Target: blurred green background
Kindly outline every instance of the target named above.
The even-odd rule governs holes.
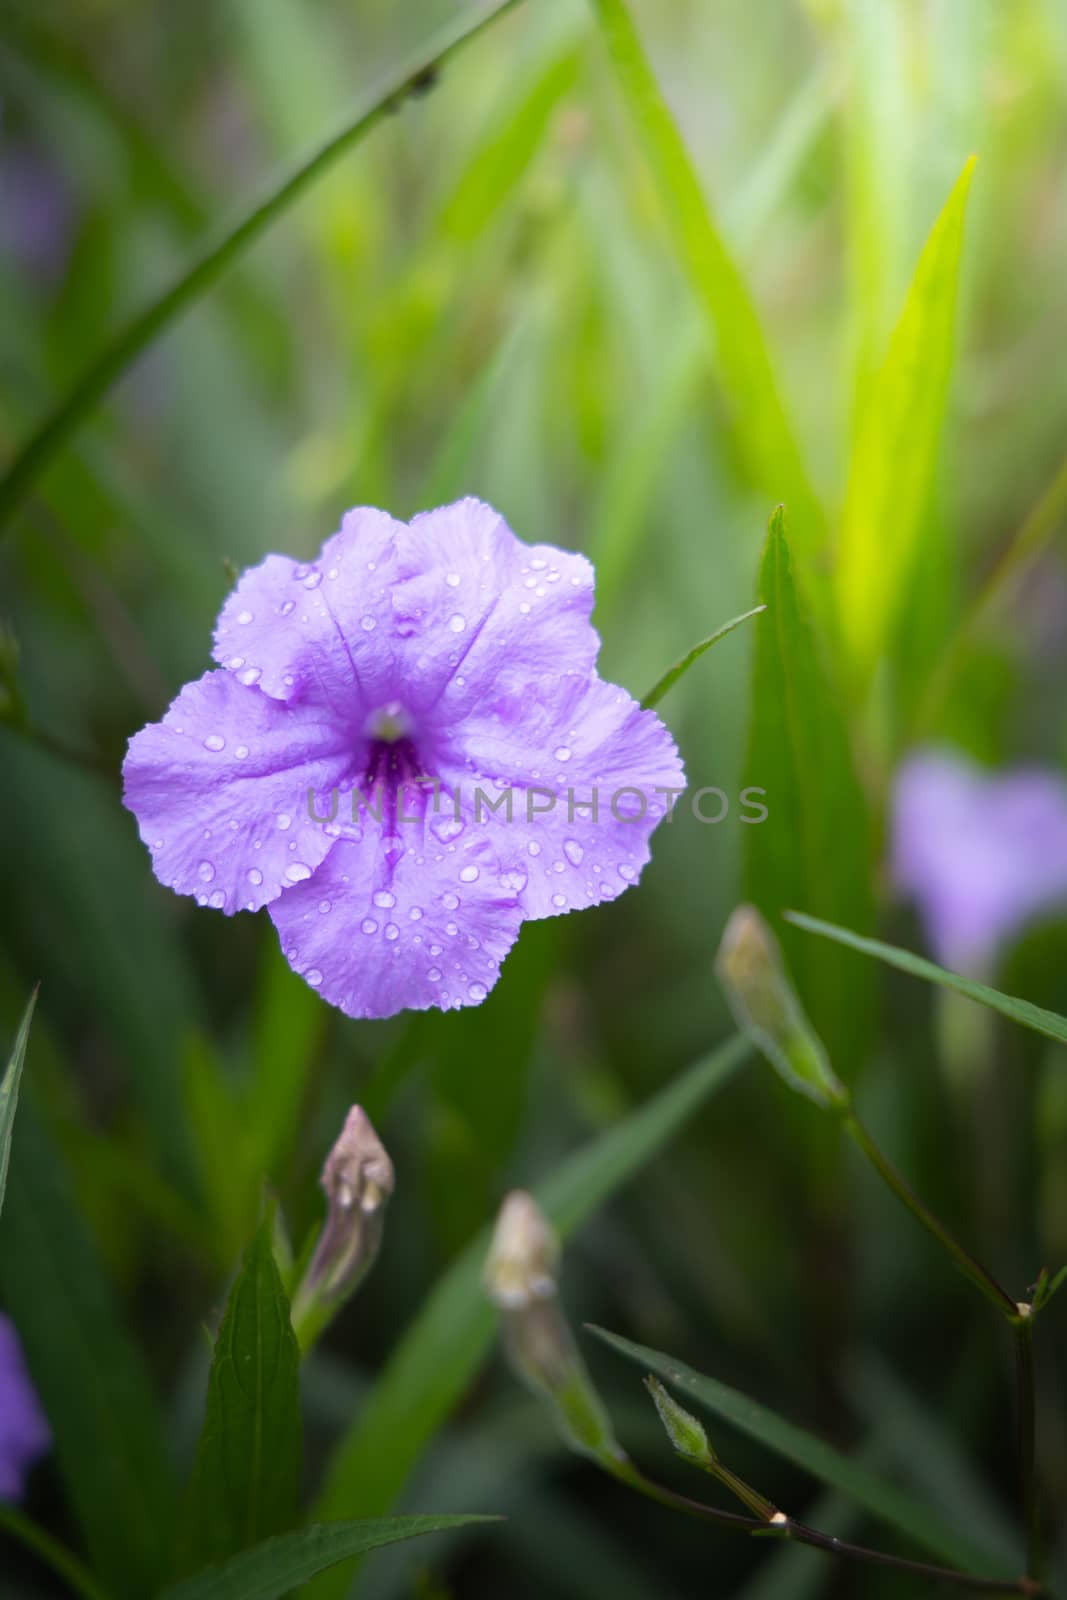
[[[357,1024],[331,1012],[286,968],[267,917],[215,918],[158,885],[117,786],[125,740],[207,666],[211,626],[237,568],[272,550],[311,555],[353,503],[407,515],[466,493],[490,500],[520,536],[586,550],[597,564],[601,671],[639,695],[694,641],[751,604],[770,497],[748,478],[709,328],[672,249],[663,207],[586,3],[528,0],[485,30],[277,221],[236,268],[138,361],[43,477],[0,548],[0,614],[19,655],[0,752],[1,1016],[10,1039],[31,982],[42,980],[27,1098],[166,1406],[177,1460],[194,1446],[207,1359],[201,1326],[215,1315],[269,1183],[299,1240],[320,1214],[316,1173],[351,1101],[370,1109],[399,1172],[380,1263],[304,1371],[310,1485],[441,1268],[490,1216],[505,1187],[541,1178],[570,1147],[648,1096],[729,1032],[710,959],[743,883],[739,808],[713,828],[682,814],[660,833],[640,889],[596,911],[526,928],[496,990],[477,1011]],[[911,709],[967,598],[1056,477],[1067,436],[1067,7],[1059,0],[636,0],[634,16],[726,239],[755,299],[814,485],[833,523],[841,507],[857,398],[880,360],[923,241],[970,151],[976,151],[950,415],[928,526],[937,530],[901,623]],[[563,1274],[570,1310],[675,1353],[884,1467],[956,1524],[1015,1549],[1008,1353],[977,1305],[810,1111],[753,1064],[696,1116],[679,1142],[580,1232]],[[119,324],[258,190],[473,3],[381,0],[7,0],[0,22],[0,435],[5,459]],[[507,1512],[505,1526],[380,1555],[361,1574],[366,1596],[765,1597],[908,1594],[908,1581],[735,1541],[638,1502],[565,1455],[538,1409],[496,1363],[437,1436],[405,1493],[405,1506]],[[917,1187],[1016,1284],[1067,1256],[1067,1078],[1040,1040],[997,1032],[992,1064],[944,1039],[960,1023],[909,980],[879,981],[881,1028],[840,1071]],[[950,688],[925,729],[992,761],[1063,762],[1066,571],[1050,549],[966,642]],[[748,722],[750,630],[740,629],[699,663],[663,705],[694,783],[740,794]],[[1041,1356],[1043,1473],[1050,1507],[1067,1499],[1064,1309],[1055,1305]],[[635,1374],[595,1347],[589,1354],[629,1446],[679,1483]],[[1067,1010],[1067,940],[1053,923],[1012,952],[1008,988]],[[789,1509],[815,1517],[812,1481],[744,1440],[731,1440],[730,1463]],[[0,1592],[15,1597],[63,1590],[0,1534]],[[36,1474],[29,1510],[79,1545],[55,1471]],[[892,1536],[825,1502],[821,1524],[892,1546]],[[919,947],[911,917],[890,906],[881,925]]]

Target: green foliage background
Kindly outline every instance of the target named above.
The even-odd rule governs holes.
[[[681,139],[639,68],[620,0],[525,0],[480,32],[290,206],[212,289],[151,343],[31,486],[0,546],[2,1018],[12,1040],[32,982],[41,979],[0,1243],[0,1299],[18,1318],[36,1380],[69,1413],[86,1480],[72,1495],[70,1456],[37,1474],[28,1511],[65,1542],[145,1593],[201,1426],[212,1328],[271,1189],[299,1245],[320,1214],[315,1176],[351,1101],[366,1105],[394,1159],[399,1179],[374,1277],[302,1368],[306,1501],[348,1518],[397,1508],[356,1501],[326,1468],[346,1437],[365,1481],[376,1456],[352,1429],[435,1282],[484,1226],[506,1186],[542,1183],[574,1147],[612,1128],[732,1031],[710,964],[726,917],[743,893],[921,947],[921,934],[885,886],[884,817],[892,767],[916,741],[945,738],[989,761],[1063,763],[1065,430],[1067,12],[1057,0],[635,0],[631,15]],[[330,1011],[288,970],[266,917],[213,918],[156,884],[117,786],[125,740],[207,665],[211,624],[238,568],[275,549],[310,556],[352,503],[408,514],[467,492],[489,499],[521,536],[585,549],[597,563],[601,670],[640,696],[693,642],[762,599],[771,607],[702,656],[663,702],[695,786],[719,786],[733,803],[717,827],[679,810],[636,891],[597,911],[526,928],[491,998],[477,1010],[356,1024]],[[809,1108],[751,1062],[693,1107],[684,1135],[581,1227],[568,1251],[563,1284],[571,1311],[673,1352],[879,1468],[972,1544],[1019,1562],[1006,1355],[978,1305]],[[0,444],[8,461],[115,330],[283,172],[449,30],[493,7],[454,0],[9,1],[0,17]],[[495,1363],[432,1409],[398,1505],[405,1510],[506,1512],[509,1521],[380,1552],[360,1570],[359,1595],[643,1597],[901,1595],[901,1579],[680,1525],[565,1455],[536,1406]],[[855,954],[788,930],[806,998],[871,1123],[917,1186],[1018,1291],[1067,1257],[1067,1062],[1061,1045],[993,1025]],[[908,1551],[804,1471],[723,1428],[735,1468],[809,1521]],[[32,154],[71,208],[71,254],[61,278],[26,268],[6,165]],[[1041,1357],[1044,1495],[1050,1509],[1067,1501],[1064,1307],[1054,1303]],[[1053,920],[1009,953],[1004,987],[1067,1011],[1067,937]],[[637,1375],[594,1346],[587,1353],[630,1449],[673,1473]],[[920,251],[974,151],[959,279],[944,237],[891,345]],[[66,1592],[0,1529],[0,1594]],[[794,560],[759,564],[768,515],[786,501]],[[768,788],[767,837],[739,821],[744,782]],[[408,1426],[380,1386],[367,1414]],[[73,1365],[57,1329],[91,1330]]]

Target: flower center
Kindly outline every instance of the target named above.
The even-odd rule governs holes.
[[[364,730],[367,737],[373,741],[388,744],[395,744],[408,737],[412,730],[412,720],[399,700],[392,700],[377,708],[366,719]]]

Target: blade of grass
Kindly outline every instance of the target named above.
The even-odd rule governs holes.
[[[837,571],[840,626],[857,686],[866,690],[902,607],[930,505],[953,361],[959,271],[967,197],[974,166],[974,157],[968,160],[924,246],[901,315],[892,335],[886,360],[868,388],[852,456],[842,522]]]
[[[29,1036],[31,1022],[39,986],[35,986],[26,1005],[0,1086],[0,1211],[2,1211],[9,1164],[14,1123],[17,1108],[19,1088]]]
[[[876,958],[910,975],[932,982],[962,995],[1029,1029],[1061,1043],[1067,1044],[1067,1018],[1026,1001],[1003,993],[984,984],[947,970],[910,952],[875,939],[863,937],[847,929],[800,912],[790,911],[783,914],[797,928],[814,933],[863,954]]]
[[[623,94],[631,120],[662,201],[678,258],[711,325],[716,339],[718,365],[742,449],[754,484],[772,499],[787,501],[805,553],[820,543],[824,520],[782,401],[763,329],[750,292],[728,249],[677,126],[659,88],[624,0],[592,0],[609,56]]]
[[[163,292],[115,334],[61,402],[29,437],[0,481],[0,532],[8,524],[40,475],[104,394],[167,326],[202,295],[315,180],[397,106],[404,93],[492,21],[517,4],[519,0],[500,0],[488,10],[454,22],[393,73],[368,96],[366,103],[331,136],[270,188],[269,192],[217,241],[208,245],[197,259]]]
[[[643,709],[651,709],[659,703],[670,689],[707,650],[742,624],[766,610],[766,605],[762,604],[724,623],[719,629],[693,647],[663,675],[641,701]]]
[[[79,1215],[67,1179],[35,1107],[24,1099],[10,1165],[6,1204],[0,1224],[0,1286],[24,1344],[31,1375],[50,1424],[67,1495],[99,1579],[117,1594],[150,1593],[159,1581],[169,1543],[174,1493],[161,1420],[138,1350],[127,1337]]]
[[[393,1505],[428,1442],[467,1388],[492,1344],[496,1319],[481,1287],[481,1272],[490,1236],[486,1227],[444,1273],[395,1350],[363,1410],[335,1454],[313,1514],[322,1519],[336,1518],[356,1507],[378,1514]],[[731,1076],[748,1054],[748,1044],[736,1037],[693,1067],[632,1114],[571,1157],[534,1193],[555,1227],[566,1236],[657,1152],[695,1110]],[[346,1593],[349,1575],[341,1572],[317,1581],[312,1592],[317,1600]]]
[[[393,1518],[371,1519],[317,1525],[272,1538],[228,1561],[165,1591],[162,1600],[276,1600],[326,1568],[350,1557],[397,1542],[476,1523],[491,1523],[499,1519],[489,1516],[415,1515]]]
[[[971,1573],[989,1573],[997,1570],[987,1551],[949,1530],[923,1504],[865,1468],[857,1459],[844,1456],[830,1445],[740,1393],[665,1354],[620,1337],[600,1327],[590,1326],[590,1331],[623,1356],[705,1406],[713,1414],[864,1507],[878,1519],[904,1533],[937,1557]]]

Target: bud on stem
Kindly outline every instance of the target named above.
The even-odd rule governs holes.
[[[678,1455],[721,1483],[761,1520],[772,1523],[782,1515],[771,1502],[722,1463],[709,1442],[702,1424],[677,1401],[657,1378],[648,1374],[645,1382],[670,1441]]]
[[[292,1321],[302,1348],[307,1348],[339,1306],[357,1290],[376,1259],[383,1231],[385,1207],[394,1187],[393,1165],[363,1108],[352,1106],[341,1133],[327,1157],[320,1181],[327,1200],[327,1215],[314,1250],[293,1301]]]
[[[504,1199],[483,1273],[487,1295],[501,1313],[507,1352],[515,1372],[532,1390],[549,1401],[566,1440],[575,1449],[614,1469],[623,1456],[602,1402],[589,1377],[559,1303],[556,1276],[560,1250],[556,1235],[530,1194],[516,1190]]]
[[[738,1024],[789,1086],[807,1096],[825,1108],[843,1112],[849,1106],[849,1093],[833,1071],[825,1046],[810,1024],[784,964],[778,942],[759,912],[748,904],[736,908],[727,925],[716,960],[716,972]]]

